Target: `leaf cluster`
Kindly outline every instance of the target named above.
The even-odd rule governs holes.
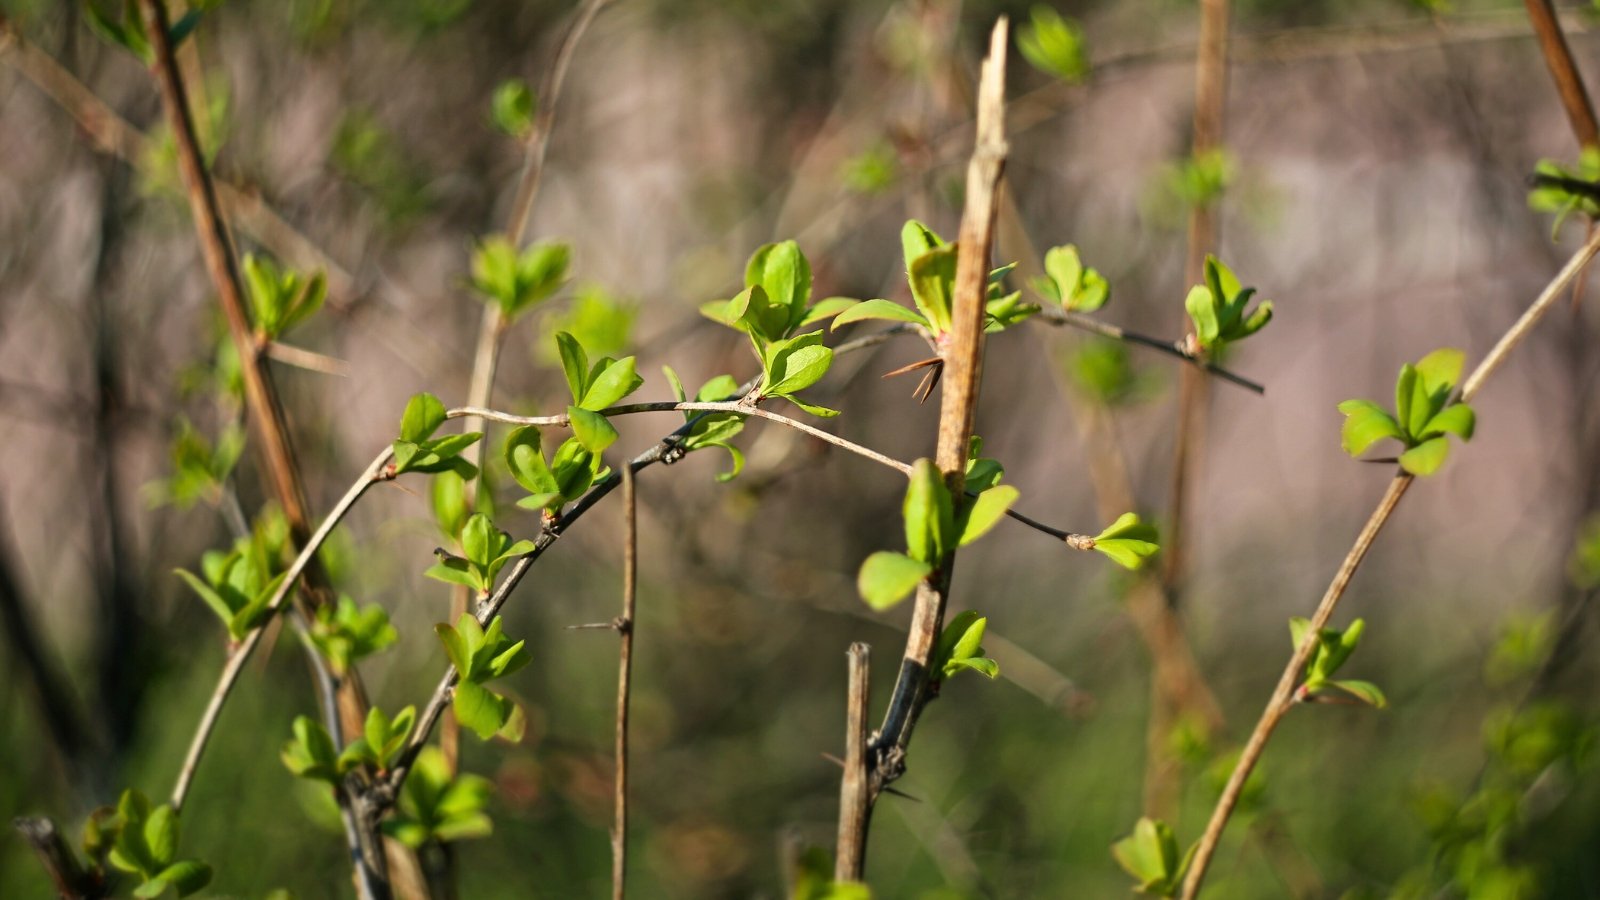
[[[440,549],[435,551],[439,561],[425,572],[426,576],[446,583],[462,585],[472,589],[481,597],[492,593],[497,575],[505,565],[513,559],[533,551],[535,544],[530,540],[513,541],[509,534],[497,528],[486,513],[474,513],[468,519],[459,536],[459,540],[464,556],[455,556]]]
[[[1600,218],[1600,147],[1584,147],[1576,165],[1571,167],[1550,159],[1542,159],[1536,164],[1535,186],[1528,195],[1529,207],[1537,211],[1555,213],[1556,217],[1552,226],[1552,241],[1556,238],[1561,226],[1567,218],[1575,213],[1587,216],[1592,219]],[[1578,189],[1578,182],[1585,182],[1594,187],[1593,192]]]
[[[1376,685],[1366,681],[1339,679],[1333,677],[1354,652],[1365,629],[1364,620],[1356,619],[1344,630],[1326,628],[1319,630],[1316,636],[1316,646],[1306,667],[1302,689],[1304,695],[1313,697],[1325,695],[1327,689],[1335,689],[1373,707],[1382,708],[1387,705],[1386,697]],[[1300,616],[1290,620],[1291,633],[1295,647],[1299,647],[1308,637],[1311,621]]]
[[[288,268],[281,269],[268,259],[247,253],[243,261],[245,281],[256,328],[267,340],[277,340],[286,332],[307,319],[322,307],[327,295],[326,275],[319,271],[308,277]]]
[[[993,680],[999,675],[999,667],[995,660],[986,657],[981,643],[988,620],[970,609],[957,615],[943,630],[934,652],[931,669],[935,680],[942,681],[962,671],[973,670]]]
[[[360,660],[381,651],[394,643],[398,635],[385,609],[376,603],[360,607],[349,596],[341,596],[335,604],[324,604],[316,609],[309,633],[312,643],[327,660],[335,674],[343,676]]]
[[[180,568],[173,570],[206,604],[224,624],[232,641],[241,641],[267,618],[269,603],[281,584],[286,573],[274,571],[273,559],[279,558],[272,551],[271,537],[259,526],[253,536],[240,539],[229,552],[209,551],[202,555],[200,576]]]
[[[216,501],[220,496],[222,488],[238,461],[246,444],[245,430],[233,422],[224,425],[214,443],[184,418],[179,418],[177,433],[170,448],[172,472],[169,477],[147,484],[144,489],[148,500],[153,503],[171,503],[185,509],[202,500]]]
[[[1051,7],[1036,4],[1030,11],[1030,19],[1018,29],[1017,44],[1024,58],[1037,69],[1069,84],[1081,84],[1089,78],[1091,68],[1088,51],[1082,27],[1077,21],[1063,17]]]
[[[835,316],[832,328],[858,321],[873,319],[910,323],[923,327],[936,342],[952,330],[958,248],[956,244],[947,242],[929,227],[916,220],[909,220],[902,229],[902,248],[915,311],[889,300],[877,299],[847,303]],[[1038,306],[1021,302],[1021,293],[1004,291],[1004,279],[1016,265],[1011,264],[989,272],[985,311],[985,331],[991,333],[1003,330],[1024,320],[1038,312]]]
[[[1031,284],[1035,291],[1069,311],[1088,313],[1097,311],[1108,301],[1110,294],[1109,283],[1098,271],[1083,264],[1076,245],[1051,247],[1044,256],[1045,275],[1034,279]]]
[[[452,774],[442,752],[437,747],[428,746],[419,753],[402,789],[396,813],[381,824],[386,834],[415,849],[431,841],[450,842],[487,836],[492,833],[492,822],[484,811],[493,790],[489,780],[473,774]]]
[[[1119,865],[1137,880],[1135,892],[1164,897],[1175,897],[1182,884],[1183,878],[1193,858],[1197,845],[1191,845],[1189,849],[1181,852],[1174,832],[1165,822],[1143,816],[1137,823],[1132,834],[1113,844],[1112,853]]]
[[[485,686],[487,682],[506,676],[526,666],[531,660],[523,641],[512,641],[504,635],[500,617],[492,618],[486,630],[472,614],[463,614],[454,627],[442,622],[434,627],[460,677],[453,693],[452,706],[458,721],[485,740],[498,736],[514,742],[521,739],[525,726],[523,715],[514,702]]]
[[[1369,400],[1350,400],[1339,403],[1338,410],[1346,416],[1342,431],[1342,446],[1353,457],[1358,456],[1379,440],[1390,438],[1400,441],[1406,449],[1398,459],[1402,468],[1415,475],[1426,476],[1437,472],[1449,456],[1450,447],[1445,436],[1452,433],[1465,442],[1471,440],[1475,427],[1475,413],[1469,404],[1451,401],[1451,396],[1460,375],[1464,359],[1463,351],[1447,348],[1434,351],[1416,363],[1403,365],[1396,386],[1396,404],[1394,416]]]
[[[525,81],[519,78],[505,80],[495,88],[491,102],[491,120],[497,128],[506,134],[519,140],[524,139],[530,135],[534,126],[534,117],[537,111],[537,99],[533,91]]]
[[[477,476],[477,467],[459,455],[466,449],[481,439],[482,433],[474,432],[434,438],[434,434],[447,418],[447,412],[441,401],[430,393],[420,393],[411,398],[403,412],[399,439],[392,444],[395,475],[411,472],[434,474],[451,470],[467,480]]]
[[[833,350],[822,345],[822,330],[795,334],[799,329],[830,317],[856,304],[850,298],[830,298],[811,305],[812,273],[808,260],[793,240],[764,245],[753,254],[746,267],[744,289],[729,301],[713,301],[702,306],[700,311],[709,318],[746,333],[762,368],[762,377],[754,398],[783,397],[810,414],[825,417],[837,416],[837,411],[805,402],[796,396],[798,392],[814,385],[826,374],[833,360]]]
[[[287,769],[298,777],[338,786],[345,776],[360,769],[373,774],[386,772],[393,767],[406,746],[416,722],[416,708],[408,705],[392,718],[375,706],[368,711],[362,734],[340,751],[323,725],[306,716],[298,716],[292,724],[293,737],[283,745],[279,757]]]
[[[553,295],[567,280],[571,253],[568,244],[557,242],[535,243],[519,251],[505,236],[495,235],[481,242],[474,250],[471,261],[471,286],[484,300],[498,306],[505,320],[509,322]]]
[[[1242,287],[1239,280],[1230,269],[1214,256],[1208,254],[1205,263],[1205,284],[1193,287],[1185,299],[1185,306],[1193,325],[1198,346],[1208,352],[1217,353],[1226,345],[1246,338],[1263,328],[1272,319],[1273,307],[1272,301],[1263,301],[1247,313],[1247,308],[1256,291],[1253,287]]]
[[[181,898],[204,888],[212,878],[212,867],[198,860],[177,858],[180,830],[178,813],[168,804],[154,807],[142,792],[130,789],[123,792],[115,810],[104,808],[91,815],[84,828],[83,847],[91,859],[108,860],[114,868],[138,876],[142,882],[131,894],[139,898],[157,898],[173,889]]]
[[[1157,528],[1153,525],[1143,522],[1137,514],[1130,512],[1122,515],[1112,524],[1094,537],[1094,549],[1130,571],[1139,569],[1149,557],[1153,556],[1159,549]]]

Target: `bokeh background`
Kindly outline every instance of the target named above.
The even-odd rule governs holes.
[[[1529,210],[1525,178],[1542,157],[1573,161],[1578,150],[1519,2],[1245,0],[1234,4],[1219,254],[1276,305],[1277,319],[1226,363],[1268,386],[1263,397],[1214,381],[1194,492],[1182,623],[1225,724],[1165,736],[1181,745],[1147,748],[1152,661],[1125,611],[1131,579],[1105,561],[1011,525],[962,553],[952,603],[987,614],[1001,679],[956,678],[922,721],[904,778],[874,817],[868,879],[883,898],[1118,897],[1130,884],[1108,851],[1141,814],[1150,752],[1183,761],[1171,819],[1185,843],[1198,836],[1234,746],[1246,735],[1290,651],[1286,619],[1308,614],[1389,476],[1340,452],[1338,401],[1388,397],[1399,365],[1445,345],[1479,359],[1582,239],[1584,225]],[[0,594],[5,613],[0,711],[0,813],[53,815],[70,829],[128,785],[164,796],[225,651],[223,629],[171,573],[231,539],[215,504],[166,502],[175,441],[192,432],[213,442],[234,417],[217,351],[224,334],[183,201],[154,85],[135,57],[95,36],[79,4],[5,0],[11,32],[0,65]],[[1600,897],[1600,783],[1586,764],[1597,711],[1590,583],[1572,550],[1600,502],[1600,308],[1563,301],[1479,398],[1479,436],[1407,499],[1353,585],[1337,621],[1366,618],[1368,635],[1346,671],[1384,686],[1391,707],[1308,706],[1289,717],[1217,859],[1209,886],[1216,897]],[[1028,4],[968,0],[617,0],[577,45],[529,235],[573,245],[571,284],[506,335],[495,406],[552,413],[567,402],[550,335],[569,327],[638,357],[643,399],[668,399],[663,364],[692,381],[757,371],[743,338],[697,315],[698,304],[736,292],[747,255],[764,242],[796,237],[816,270],[818,296],[907,298],[897,234],[908,216],[956,231],[978,53],[997,14],[1027,22]],[[229,0],[203,18],[192,60],[220,177],[246,188],[339,267],[329,306],[287,340],[341,362],[336,374],[276,366],[316,510],[324,510],[386,441],[412,392],[464,400],[482,309],[466,282],[473,243],[504,228],[523,148],[494,126],[490,98],[507,78],[540,84],[575,5],[546,0]],[[753,422],[738,439],[750,462],[737,481],[716,483],[727,459],[711,450],[640,478],[642,566],[635,694],[633,896],[782,897],[794,848],[832,845],[848,642],[872,644],[875,697],[886,698],[910,608],[874,615],[855,596],[854,571],[870,551],[898,547],[900,477],[794,433]],[[1050,3],[1081,22],[1094,67],[1076,86],[1012,58],[1009,184],[1033,246],[1076,243],[1114,288],[1103,320],[1174,339],[1183,329],[1184,161],[1190,149],[1197,5],[1179,0]],[[493,836],[458,845],[463,897],[595,897],[608,890],[614,638],[564,626],[610,619],[619,604],[621,513],[608,501],[544,557],[507,608],[507,632],[527,639],[536,661],[509,683],[531,721],[521,744],[465,742],[464,767],[496,782]],[[314,711],[301,649],[287,634],[230,703],[185,815],[184,851],[216,865],[215,895],[347,894],[347,868],[327,802],[277,760],[293,716]],[[977,428],[1033,516],[1074,531],[1098,531],[1079,354],[1117,352],[1033,322],[992,340]],[[421,577],[440,538],[422,481],[377,490],[341,530],[335,569],[341,591],[388,608],[402,638],[363,668],[373,698],[387,709],[425,701],[444,663],[430,625],[447,617],[449,589]],[[811,395],[845,413],[825,426],[904,460],[932,453],[937,404],[917,405],[906,380],[877,377],[926,353],[904,339],[841,360]],[[1138,348],[1110,423],[1140,511],[1160,522],[1169,505],[1179,364]],[[131,161],[106,154],[15,65],[22,43],[51,57],[151,142]],[[0,835],[0,895],[45,896],[43,873],[9,829]],[[1563,3],[1570,41],[1592,88],[1600,79],[1595,9]],[[619,419],[622,452],[637,452],[677,424],[670,415]],[[252,516],[271,494],[248,447],[232,481]],[[536,529],[501,476],[500,524],[521,535]],[[242,248],[283,252],[239,229]],[[40,693],[41,665],[65,690]]]

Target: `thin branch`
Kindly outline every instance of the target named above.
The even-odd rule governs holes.
[[[268,341],[265,347],[265,355],[281,363],[320,374],[341,377],[349,377],[350,367],[346,361],[324,354],[276,341]]]
[[[308,571],[322,545],[369,487],[393,477],[385,472],[392,452],[387,448],[378,455],[330,512],[316,532],[306,541],[298,556],[286,571],[282,581],[267,605],[266,619],[245,638],[230,654],[192,739],[169,801],[176,812],[181,810],[199,762],[217,722],[221,709],[266,630],[264,622],[280,609],[302,575]]]
[[[866,643],[852,643],[847,652],[848,680],[846,734],[834,878],[835,882],[860,882],[863,878],[866,842],[872,805],[868,737],[870,648]]]
[[[1106,323],[1082,313],[1057,309],[1051,306],[1043,306],[1040,314],[1041,320],[1053,325],[1066,325],[1112,339],[1153,349],[1179,359],[1238,386],[1260,395],[1265,393],[1265,387],[1259,383],[1237,374],[1186,348],[1186,340],[1167,341]]]
[[[96,900],[109,894],[103,877],[83,867],[53,821],[47,818],[20,817],[13,820],[13,825],[40,859],[41,864],[50,877],[52,885],[61,900]]]
[[[1317,632],[1329,622],[1354,573],[1414,478],[1404,472],[1397,474],[1342,563],[1313,614],[1305,639],[1295,650],[1235,766],[1197,846],[1194,858],[1183,885],[1182,900],[1196,899],[1223,832],[1247,780],[1264,751],[1270,737],[1293,704],[1301,673],[1315,649]],[[1600,234],[1590,239],[1563,267],[1522,316],[1511,327],[1462,384],[1461,399],[1465,402],[1476,396],[1484,381],[1502,365],[1507,355],[1557,301],[1565,288],[1600,250]]]
[[[1595,111],[1562,29],[1551,0],[1525,0],[1528,15],[1538,39],[1541,51],[1555,83],[1576,139],[1582,148],[1600,148],[1600,127],[1597,123]]]
[[[631,465],[621,469],[625,520],[623,610],[615,626],[619,636],[619,668],[615,734],[614,822],[611,838],[613,862],[612,872],[613,900],[623,900],[625,892],[628,804],[628,732],[637,587],[638,548],[636,481]]]
[[[981,376],[986,280],[997,212],[1000,179],[1008,149],[1005,136],[1004,89],[1009,20],[1001,16],[994,27],[979,81],[976,140],[967,175],[966,203],[959,236],[950,343],[944,348],[945,374],[935,461],[953,491],[962,485]],[[905,653],[881,729],[872,741],[874,794],[903,773],[906,748],[918,718],[929,697],[931,657],[940,631],[954,562],[953,551],[942,561],[932,582],[926,580],[918,586]]]

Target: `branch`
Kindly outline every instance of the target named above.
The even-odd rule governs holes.
[[[1600,148],[1600,127],[1581,75],[1576,65],[1554,9],[1551,0],[1525,0],[1528,15],[1539,42],[1541,51],[1555,83],[1576,139],[1582,148]]]
[[[47,818],[20,817],[13,820],[13,825],[35,852],[50,878],[57,895],[64,900],[94,900],[108,895],[107,887],[102,877],[84,869],[53,821]]]
[[[253,630],[230,654],[193,738],[169,800],[175,811],[181,810],[196,770],[222,708],[250,656],[256,648],[266,630],[264,623]],[[279,610],[301,576],[308,571],[318,551],[334,529],[370,486],[393,477],[386,470],[392,452],[386,447],[372,462],[328,515],[316,532],[306,541],[298,556],[286,571],[280,584],[267,605],[266,621]]]
[[[962,485],[981,375],[986,280],[997,209],[999,181],[1007,152],[1004,123],[1004,83],[1009,21],[1002,15],[993,29],[978,88],[977,137],[968,170],[966,200],[959,236],[952,333],[944,354],[945,372],[941,394],[941,413],[935,461],[954,492]],[[905,653],[883,724],[869,746],[873,770],[874,794],[903,773],[905,751],[918,718],[930,695],[930,661],[941,628],[954,561],[953,550],[937,569],[936,584],[925,581],[918,587]]]
[[[1183,887],[1182,900],[1193,900],[1197,897],[1215,850],[1246,782],[1265,749],[1267,742],[1294,702],[1294,696],[1301,672],[1315,650],[1318,632],[1329,622],[1353,575],[1414,478],[1407,473],[1397,474],[1344,560],[1314,612],[1304,640],[1294,652],[1236,764],[1198,844]],[[1561,292],[1600,250],[1600,233],[1596,234],[1574,255],[1466,379],[1461,392],[1462,402],[1470,401],[1482,387],[1483,382],[1503,364],[1505,358],[1558,299]]]
[[[613,860],[613,900],[624,900],[627,836],[628,732],[637,585],[637,567],[638,547],[635,475],[631,467],[623,467],[622,480],[625,514],[623,610],[615,626],[620,638],[618,689],[615,734],[614,824],[611,837]]]
[[[870,646],[860,642],[851,644],[847,653],[848,679],[846,736],[834,878],[835,882],[860,882],[863,877],[866,841],[872,807],[867,748],[870,682],[869,677]]]
[[[1153,349],[1182,360],[1207,372],[1259,395],[1265,394],[1265,387],[1259,383],[1239,375],[1188,349],[1184,340],[1167,341],[1103,322],[1086,314],[1045,306],[1041,308],[1041,319],[1049,324],[1070,326],[1108,338]]]

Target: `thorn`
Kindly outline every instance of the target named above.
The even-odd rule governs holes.
[[[937,365],[942,363],[942,358],[935,356],[915,362],[885,373],[880,377],[885,379],[909,373],[918,369]]]

